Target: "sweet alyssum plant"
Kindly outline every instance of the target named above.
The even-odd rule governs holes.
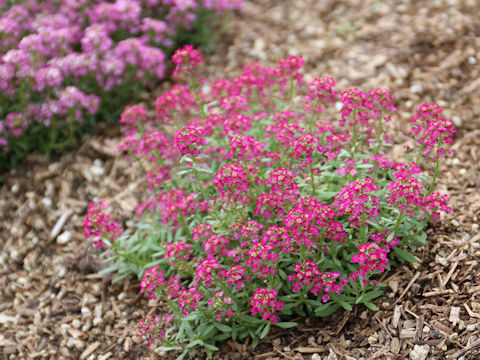
[[[363,304],[369,309],[378,310],[371,300],[382,294],[379,274],[390,268],[392,260],[416,262],[408,250],[425,243],[427,222],[439,219],[441,211],[449,211],[447,196],[434,191],[440,162],[450,151],[454,129],[436,104],[424,104],[416,110],[410,135],[420,144],[410,163],[395,163],[383,154],[389,142],[387,127],[396,108],[389,90],[377,89],[365,93],[352,88],[338,96],[333,78],[323,77],[306,84],[302,79],[303,58],[297,57],[283,58],[275,68],[263,67],[256,63],[245,67],[241,76],[207,83],[195,76],[194,67],[202,58],[189,46],[175,52],[176,74],[187,83],[174,86],[157,99],[157,118],[149,118],[145,109],[139,106],[128,106],[121,118],[126,134],[120,147],[144,168],[153,197],[138,207],[140,219],[135,229],[121,233],[120,226],[105,213],[103,204],[93,203],[85,221],[85,231],[113,264],[107,271],[117,271],[120,278],[135,272],[141,279],[141,291],[168,304],[169,313],[144,318],[139,327],[150,343],[163,342],[162,350],[183,350],[182,357],[193,347],[203,347],[211,356],[217,341],[250,337],[254,346],[268,334],[272,326],[287,328],[295,326],[291,316],[328,316],[340,308],[350,311],[354,304]],[[338,101],[341,105],[339,119],[331,121],[325,110]]]
[[[10,169],[29,152],[38,151],[49,153],[55,150],[60,150],[71,144],[77,135],[83,135],[95,122],[116,119],[126,103],[138,101],[139,95],[149,82],[164,78],[166,74],[165,58],[186,40],[204,44],[213,37],[216,24],[220,13],[241,7],[242,0],[117,0],[113,1],[95,0],[62,1],[56,0],[20,0],[4,3],[0,0],[0,172]]]

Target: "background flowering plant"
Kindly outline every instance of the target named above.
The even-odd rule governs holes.
[[[77,134],[83,134],[95,121],[117,119],[120,110],[129,102],[136,102],[141,91],[149,80],[162,78],[166,75],[165,59],[175,47],[187,41],[203,44],[211,40],[215,16],[222,11],[238,8],[242,0],[146,0],[118,0],[114,1],[92,0],[71,1],[43,0],[22,0],[13,5],[9,1],[0,11],[0,172],[13,167],[17,161],[33,150],[38,150],[49,153],[56,149],[61,149],[70,144]]]
[[[282,59],[274,69],[251,64],[237,77],[202,84],[195,76],[195,66],[201,59],[193,47],[185,47],[174,55],[177,73],[190,81],[189,85],[175,85],[157,99],[157,118],[149,118],[145,109],[136,105],[127,107],[122,116],[125,135],[120,147],[143,166],[152,197],[137,208],[141,220],[134,229],[121,234],[118,225],[98,212],[105,204],[92,205],[85,223],[85,232],[114,264],[105,271],[117,271],[120,279],[134,272],[141,278],[140,288],[151,299],[160,299],[169,305],[169,313],[146,318],[138,327],[150,342],[163,342],[162,350],[183,350],[182,357],[193,347],[204,347],[208,355],[217,350],[215,342],[229,338],[240,339],[251,337],[254,345],[268,334],[272,326],[293,327],[292,316],[328,316],[340,308],[351,311],[354,304],[363,304],[370,309],[378,310],[371,300],[383,294],[377,276],[391,267],[392,262],[417,261],[407,250],[426,243],[426,225],[431,220],[439,220],[441,211],[449,211],[448,197],[433,191],[441,159],[448,154],[454,130],[450,121],[442,117],[438,105],[423,104],[412,118],[414,125],[411,132],[420,145],[409,163],[396,163],[382,153],[389,142],[388,125],[396,108],[389,90],[377,89],[367,92],[352,88],[338,95],[333,78],[318,78],[307,85],[300,70],[304,62],[299,56]],[[340,118],[330,121],[327,111],[334,102],[339,104]]]

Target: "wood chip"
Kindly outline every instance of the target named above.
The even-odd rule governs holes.
[[[13,323],[15,324],[17,321],[15,317],[3,314],[0,313],[0,324]]]
[[[449,321],[450,322],[455,326],[459,321],[460,307],[452,307],[450,312]]]
[[[395,337],[393,337],[390,346],[390,351],[395,355],[399,353],[400,349],[400,342],[399,338]]]
[[[402,305],[396,305],[394,309],[394,312],[392,318],[392,325],[395,329],[396,328],[398,327],[398,323],[401,315],[402,309]]]
[[[69,209],[63,213],[58,220],[52,230],[50,234],[50,239],[53,240],[58,236],[68,219],[73,213],[74,212],[70,209]]]
[[[91,354],[100,346],[100,342],[96,342],[92,343],[84,350],[80,356],[80,360],[84,360],[85,359]]]
[[[325,351],[325,347],[323,346],[319,347],[298,347],[293,350],[296,351],[300,353],[320,353],[324,351]]]

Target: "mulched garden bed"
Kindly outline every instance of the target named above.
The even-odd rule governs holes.
[[[246,2],[243,13],[235,14],[220,45],[212,55],[206,54],[200,73],[209,79],[239,73],[243,65],[255,60],[269,66],[288,54],[305,56],[307,81],[319,76],[334,76],[339,90],[357,86],[365,91],[376,87],[391,88],[399,109],[396,116],[399,131],[417,106],[425,102],[437,102],[456,126],[455,155],[443,164],[439,191],[449,193],[453,212],[429,230],[428,245],[418,250],[419,266],[402,266],[382,277],[388,286],[386,294],[375,301],[380,310],[376,313],[359,306],[352,313],[340,311],[328,319],[305,319],[297,329],[277,330],[256,348],[231,341],[222,344],[216,359],[414,359],[480,359],[480,156],[480,51],[480,19],[475,1],[378,1],[258,0]],[[100,198],[112,204],[125,222],[133,217],[135,206],[144,196],[138,169],[115,152],[115,144],[121,135],[118,126],[102,128],[76,150],[49,161],[34,155],[5,178],[0,195],[0,359],[170,359],[174,354],[157,354],[136,336],[136,325],[141,318],[161,305],[140,296],[136,279],[132,278],[111,285],[111,277],[97,275],[102,266],[98,253],[83,237],[81,226],[89,202]],[[400,159],[410,139],[399,134],[391,155]],[[159,89],[143,97],[147,105],[159,94]],[[188,359],[204,359],[204,352],[198,351],[188,355]]]

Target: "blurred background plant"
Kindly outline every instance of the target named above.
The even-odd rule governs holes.
[[[86,0],[71,2],[52,0],[41,0],[8,1],[0,2],[0,174],[11,169],[29,153],[37,151],[50,155],[55,151],[65,149],[81,136],[87,133],[99,122],[111,122],[118,118],[125,104],[137,102],[142,91],[168,75],[166,61],[177,46],[190,43],[212,49],[226,17],[217,16],[241,7],[241,0],[118,0],[114,2],[94,0]]]

